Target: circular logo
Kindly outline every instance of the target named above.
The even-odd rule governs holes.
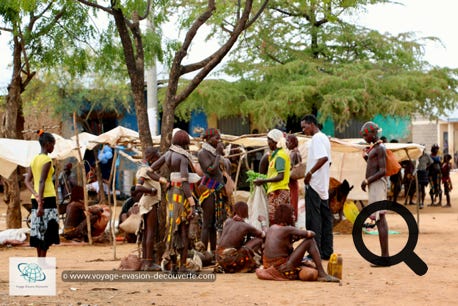
[[[405,207],[395,202],[389,201],[379,201],[364,207],[358,215],[354,223],[352,232],[353,240],[356,248],[360,255],[368,261],[376,265],[383,266],[390,266],[395,265],[403,261],[418,275],[423,275],[427,272],[428,268],[424,261],[413,252],[418,240],[418,226],[411,212]],[[390,210],[395,212],[402,216],[408,226],[409,233],[407,242],[403,249],[397,254],[393,256],[384,257],[373,254],[365,245],[362,236],[362,228],[365,221],[370,215],[381,210]]]
[[[43,281],[47,278],[45,274],[42,270],[40,266],[34,263],[21,263],[18,265],[18,269],[21,273],[21,276],[30,283],[34,283],[39,281]]]

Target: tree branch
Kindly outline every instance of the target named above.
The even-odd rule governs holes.
[[[29,59],[26,51],[24,43],[24,38],[23,40],[22,35],[20,40],[21,50],[23,55],[25,67],[25,74],[27,75],[31,74],[29,73],[31,72]]]
[[[217,52],[223,48],[225,47],[223,46],[217,51],[213,54],[199,62],[194,63],[183,67],[182,70],[182,74],[184,74],[192,72],[200,69],[206,65],[210,62],[211,62]],[[247,21],[245,27],[242,31],[246,29],[260,16],[262,12],[265,8],[267,6],[268,0],[266,0],[263,4],[259,11],[256,14],[252,20]],[[224,27],[222,27],[225,31],[232,35],[234,32]],[[238,12],[237,15],[237,20],[241,20]]]
[[[182,67],[181,65],[183,58],[187,55],[187,51],[199,28],[212,16],[213,12],[216,8],[215,4],[215,0],[208,0],[207,10],[202,13],[195,21],[189,30],[186,34],[185,38],[181,47],[176,53],[172,63],[170,71],[168,88],[168,92],[175,93],[177,92],[178,84],[180,76],[183,75]]]
[[[5,28],[4,27],[0,27],[0,31],[13,32],[13,29]]]
[[[268,4],[269,0],[265,0],[264,2],[258,11],[253,17],[252,19],[247,22],[245,29],[246,29],[252,25],[261,15],[263,11],[264,11]]]
[[[326,18],[324,18],[320,20],[316,22],[315,22],[314,26],[318,27],[322,25],[323,24],[328,22],[328,19]]]
[[[200,71],[189,83],[183,90],[180,94],[176,95],[175,100],[174,98],[175,105],[187,98],[192,92],[213,69],[215,67],[219,64],[224,57],[230,50],[233,46],[237,40],[239,36],[246,28],[246,24],[249,18],[250,12],[251,14],[253,0],[247,0],[245,4],[245,8],[232,33],[224,45],[205,60],[201,62],[207,62]],[[190,68],[183,68],[182,71],[183,72]],[[196,66],[194,65],[188,65],[191,66]]]
[[[42,12],[37,15],[33,15],[36,20],[37,20],[43,16],[50,8],[53,3],[54,2],[50,1],[47,7],[45,7],[42,11]]]
[[[269,0],[265,0],[260,9],[255,13],[253,18],[247,22],[246,26],[245,30],[246,29],[252,25],[261,15],[265,8],[267,7]],[[222,30],[230,34],[233,32],[228,28],[224,26],[224,24],[221,25]],[[237,20],[241,19],[240,18],[239,14],[239,10],[238,9],[237,16]],[[224,21],[225,22],[230,25],[232,26],[232,24],[228,22]]]
[[[259,50],[261,51],[259,52],[263,52],[263,54],[273,61],[282,65],[286,64],[286,62],[284,62],[277,58],[272,54],[263,50],[259,47],[256,48]]]
[[[151,6],[151,0],[148,0],[147,3],[147,7],[145,12],[144,15],[139,15],[139,19],[140,21],[146,19],[149,14]]]
[[[209,0],[208,3],[207,10],[200,15],[192,25],[188,32],[187,33],[183,42],[183,44],[179,51],[177,53],[178,57],[175,59],[181,63],[182,59],[186,56],[188,50],[198,30],[212,15],[214,10],[216,9],[215,0]]]
[[[304,12],[305,13],[295,13],[289,12],[285,10],[278,8],[271,8],[274,10],[282,14],[286,15],[290,17],[302,17],[306,18],[307,21],[310,21],[310,16]]]
[[[76,34],[67,27],[65,27],[57,21],[57,23],[68,35],[73,37],[73,40],[80,42],[84,44],[91,49],[94,53],[95,54],[97,54],[98,51],[91,45],[88,41],[80,39]]]
[[[32,33],[35,22],[41,18],[51,7],[53,3],[51,0],[48,5],[39,13],[36,15],[35,16],[34,12],[30,12],[30,20],[28,25],[27,28],[30,34],[31,33]]]
[[[116,26],[118,30],[118,32],[123,48],[124,55],[127,68],[129,76],[130,76],[131,80],[135,79],[135,72],[137,69],[135,62],[135,58],[134,48],[130,37],[128,28],[126,23],[126,19],[121,9],[116,8],[112,8],[112,13],[114,17]]]
[[[21,86],[21,92],[24,92],[25,90],[25,89],[31,80],[32,80],[36,73],[35,71],[33,72],[28,71],[30,72],[28,73],[26,73],[26,79],[22,81]]]
[[[48,33],[50,29],[52,29],[54,25],[58,23],[58,19],[59,21],[62,17],[66,9],[66,6],[64,6],[54,17],[50,22],[50,23],[45,26],[44,26],[42,31],[36,33],[35,35],[40,36],[44,35]]]
[[[105,7],[93,2],[85,0],[76,0],[79,2],[88,6],[102,10],[112,15],[113,13],[112,9],[109,7]],[[112,8],[113,6],[115,4],[112,4]]]

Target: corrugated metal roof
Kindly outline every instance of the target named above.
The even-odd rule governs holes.
[[[458,122],[458,107],[457,107],[447,116],[440,116],[439,119],[443,121],[450,122]]]

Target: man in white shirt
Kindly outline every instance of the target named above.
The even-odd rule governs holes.
[[[304,180],[306,192],[305,191],[306,214],[306,229],[315,232],[315,239],[322,259],[328,260],[333,252],[333,217],[328,204],[329,194],[328,192],[329,186],[331,158],[330,143],[328,138],[320,129],[315,115],[305,115],[301,121],[301,127],[304,134],[312,137],[309,147],[307,161],[306,174]]]

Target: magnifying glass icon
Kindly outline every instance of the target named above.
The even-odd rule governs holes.
[[[364,207],[358,215],[354,223],[352,233],[354,243],[357,250],[362,257],[373,264],[381,266],[390,266],[395,265],[403,261],[418,275],[422,276],[427,273],[428,267],[426,264],[414,251],[418,238],[419,233],[417,224],[413,216],[409,210],[403,206],[395,202],[389,201],[378,201]],[[365,245],[362,236],[362,228],[365,221],[370,215],[381,210],[390,210],[395,212],[402,216],[408,226],[409,233],[407,242],[403,249],[394,256],[384,257],[373,254]]]

